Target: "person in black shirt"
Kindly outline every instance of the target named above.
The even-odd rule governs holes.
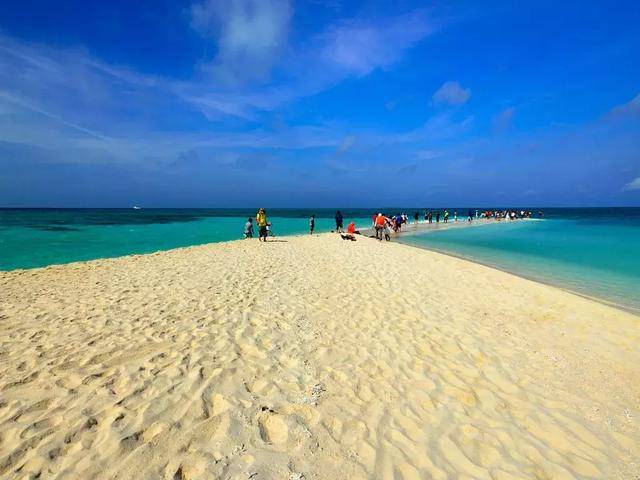
[[[336,231],[341,232],[343,229],[343,217],[342,212],[338,210],[335,215]]]

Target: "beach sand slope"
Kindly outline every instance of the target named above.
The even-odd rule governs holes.
[[[466,261],[401,245],[363,238],[347,243],[331,233],[313,236],[283,238],[265,245],[252,240],[207,245],[165,252],[22,271],[0,272],[0,478],[115,479],[493,479],[636,479],[640,473],[640,317],[549,287]]]

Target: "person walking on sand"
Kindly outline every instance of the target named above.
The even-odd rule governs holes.
[[[315,226],[315,214],[312,214],[310,218],[309,223],[310,234],[313,234]]]
[[[253,238],[253,220],[250,216],[245,224],[244,231],[244,238]]]
[[[340,210],[338,210],[335,215],[336,231],[338,232],[342,232],[343,230],[343,216]]]
[[[385,223],[385,217],[381,214],[383,213],[378,213],[378,214],[375,220],[375,232],[376,238],[380,240],[381,241],[383,237],[383,231]]]
[[[258,226],[259,232],[259,241],[267,241],[268,232],[267,225],[268,223],[265,208],[260,208],[256,215],[256,222]]]
[[[385,241],[387,241],[387,242],[391,240],[391,232],[390,223],[389,221],[385,219],[386,220],[384,226],[383,230]]]

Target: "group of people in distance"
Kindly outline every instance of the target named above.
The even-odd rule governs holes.
[[[258,227],[258,240],[266,242],[269,236],[275,236],[271,229],[272,224],[267,220],[266,209],[260,208],[256,214],[255,221]],[[343,239],[355,241],[355,235],[361,233],[355,227],[355,222],[350,222],[345,233],[343,226],[344,218],[342,213],[338,210],[335,215],[336,232],[340,233]],[[253,228],[254,226],[252,217],[248,217],[244,227],[243,238],[253,238],[254,233]],[[316,215],[312,214],[309,220],[309,233],[314,234]]]
[[[409,223],[409,217],[403,213],[389,217],[379,212],[372,215],[372,225],[375,232],[375,238],[388,241],[391,239],[391,232],[398,233],[403,226]],[[505,210],[487,210],[483,211],[468,209],[467,214],[467,221],[471,222],[480,219],[511,220],[533,217],[532,211],[511,209]],[[339,209],[335,214],[335,220],[336,230],[343,239],[355,241],[355,235],[360,233],[355,226],[355,222],[350,222],[345,233],[343,225],[345,218]],[[266,242],[268,236],[274,236],[271,230],[271,224],[267,219],[265,208],[260,208],[256,214],[255,221],[258,227],[259,240]],[[450,213],[446,208],[443,212],[439,211],[425,210],[424,221],[430,224],[434,222],[439,223],[442,218],[443,223],[449,223]],[[244,229],[244,238],[253,238],[253,218],[249,216]],[[313,235],[315,228],[316,215],[312,214],[309,219],[309,233]],[[421,216],[417,210],[413,215],[414,223],[417,224]],[[458,222],[458,210],[453,210],[453,222]],[[538,211],[538,217],[543,217],[543,211]]]
[[[483,212],[482,213],[482,218],[492,218],[498,220],[506,219],[510,220],[522,219],[534,217],[531,211],[523,210],[508,210],[496,211],[488,210]],[[538,217],[542,218],[545,214],[541,211],[538,211]]]

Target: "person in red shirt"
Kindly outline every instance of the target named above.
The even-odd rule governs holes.
[[[345,234],[340,233],[342,240],[347,240],[356,241],[355,234],[360,234],[360,232],[355,229],[355,222],[350,222],[347,228],[347,233]]]

